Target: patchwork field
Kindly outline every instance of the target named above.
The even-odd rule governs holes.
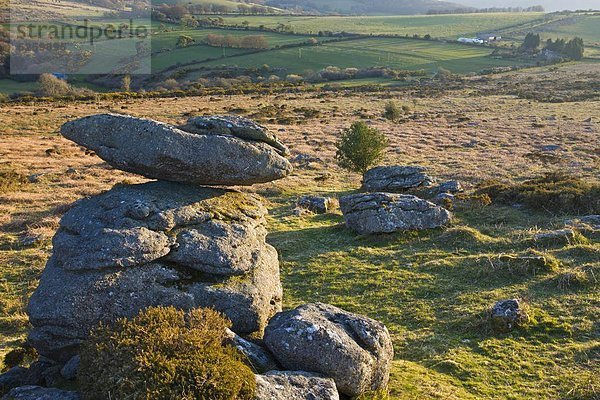
[[[544,103],[499,93],[498,88],[532,86],[560,92],[600,73],[598,63],[565,65],[554,71],[546,67],[484,79],[475,78],[460,89],[424,94],[413,90],[358,94],[353,92],[199,97],[65,103],[59,102],[0,106],[0,169],[4,180],[0,195],[0,354],[18,345],[28,328],[25,306],[51,250],[50,240],[61,216],[74,200],[109,189],[112,185],[142,182],[141,178],[115,170],[56,133],[61,124],[76,117],[110,111],[149,117],[169,122],[182,122],[190,115],[238,112],[264,123],[290,147],[296,171],[287,179],[246,189],[262,194],[270,210],[268,241],[279,250],[286,308],[308,301],[324,301],[384,321],[392,335],[396,354],[389,391],[393,399],[597,399],[600,392],[597,377],[600,373],[600,238],[597,232],[583,231],[571,242],[536,243],[532,239],[536,233],[562,228],[575,214],[507,205],[470,202],[454,207],[455,219],[449,229],[365,237],[346,230],[339,210],[325,215],[294,215],[296,199],[305,194],[324,194],[336,197],[358,190],[361,177],[339,169],[334,163],[335,145],[341,130],[355,120],[364,120],[386,134],[390,141],[384,164],[420,164],[441,179],[460,179],[470,195],[482,181],[493,179],[510,184],[559,171],[597,184],[600,159],[598,111],[600,100],[556,103]],[[508,334],[493,334],[485,313],[496,300],[514,297],[524,300],[531,318],[527,325]],[[500,254],[521,255],[542,254],[550,262],[539,269],[499,262]],[[380,116],[389,99],[408,106],[409,113],[402,123],[391,123]]]
[[[345,32],[364,34],[391,34],[403,36],[407,35],[411,36],[417,34],[421,36],[428,34],[438,38],[456,39],[461,36],[471,36],[478,33],[505,29],[509,27],[543,18],[543,13],[500,13],[496,14],[472,14],[438,15],[398,16],[324,17],[256,16],[224,16],[225,22],[230,25],[240,24],[244,20],[249,22],[250,26],[256,27],[262,25],[272,28],[276,27],[280,24],[288,25],[296,32],[316,34],[320,31]]]
[[[331,43],[311,47],[284,49],[263,53],[239,56],[230,58],[225,62],[218,60],[200,64],[204,66],[229,65],[236,65],[242,67],[254,67],[266,64],[275,67],[286,68],[289,73],[299,73],[310,69],[317,70],[331,66],[343,68],[351,67],[360,68],[383,66],[399,69],[414,70],[424,69],[429,73],[434,73],[441,67],[448,69],[456,73],[477,72],[484,69],[504,66],[519,65],[515,60],[501,60],[490,57],[491,49],[453,44],[449,44],[419,40],[388,38],[373,38]]]

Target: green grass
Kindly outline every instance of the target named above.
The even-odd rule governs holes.
[[[600,14],[593,15],[577,14],[563,16],[550,18],[546,22],[531,25],[527,24],[509,29],[505,31],[506,35],[519,38],[520,39],[524,38],[525,34],[530,31],[539,33],[544,40],[550,38],[555,39],[558,37],[569,39],[576,36],[582,38],[587,45],[600,46]]]
[[[561,224],[562,219],[553,219],[541,214],[532,214],[512,208],[494,206],[457,210],[453,229],[366,237],[354,234],[343,227],[341,215],[333,215],[284,218],[291,213],[292,203],[289,197],[274,197],[269,240],[280,252],[286,308],[306,302],[323,301],[381,320],[386,324],[392,335],[396,353],[390,385],[392,398],[405,399],[423,398],[568,399],[594,399],[600,389],[594,377],[600,375],[600,340],[597,323],[600,313],[597,280],[589,280],[583,285],[566,289],[557,286],[557,279],[580,266],[581,259],[573,259],[573,253],[583,256],[596,277],[600,271],[600,243],[586,246],[586,252],[576,251],[577,246],[540,250],[552,260],[557,259],[561,268],[534,272],[528,269],[507,269],[493,260],[500,254],[526,254],[534,228]],[[514,297],[524,298],[531,311],[532,320],[527,326],[508,334],[493,334],[489,328],[486,312],[497,300]]]
[[[540,18],[544,14],[536,13],[500,13],[496,14],[470,14],[421,16],[378,16],[344,17],[301,17],[279,16],[224,16],[226,24],[240,24],[245,20],[255,27],[262,25],[273,28],[280,23],[291,25],[295,32],[310,33],[316,34],[320,31],[342,31],[365,34],[373,34],[422,35],[429,34],[434,37],[455,39],[461,36],[473,35],[479,32],[485,32],[503,29]]]
[[[17,93],[27,92],[36,90],[38,86],[37,82],[19,82],[9,79],[0,79],[0,93],[10,94]]]
[[[198,61],[200,62],[210,58],[217,58],[222,56],[223,54],[227,56],[244,53],[248,51],[244,49],[224,49],[203,45],[198,46],[191,46],[186,48],[182,48],[167,52],[159,53],[152,56],[152,69],[154,72],[163,70],[178,63],[186,63],[194,61]]]
[[[297,36],[266,32],[249,31],[229,29],[178,29],[174,31],[166,31],[158,32],[152,36],[152,43],[153,51],[169,48],[170,49],[176,48],[177,40],[182,34],[193,38],[198,43],[202,42],[208,34],[227,35],[236,36],[236,37],[252,35],[261,35],[265,37],[270,47],[274,47],[280,45],[305,42],[308,38],[301,36]]]
[[[225,64],[243,67],[253,67],[267,64],[273,67],[286,68],[289,73],[300,73],[309,69],[318,70],[329,66],[362,68],[377,66],[386,66],[398,69],[417,70],[423,69],[430,72],[435,72],[440,66],[456,73],[476,72],[487,68],[514,65],[515,61],[499,60],[489,57],[490,49],[484,48],[419,40],[395,38],[372,38],[326,44],[319,46],[276,50],[266,53],[261,53],[234,57],[226,60],[217,60],[199,65],[206,66],[215,66]]]
[[[231,11],[237,11],[239,3],[249,6],[255,5],[256,3],[250,1],[241,3],[241,2],[233,0],[186,0],[185,3],[188,4],[209,4],[222,6],[226,6]],[[181,0],[152,0],[152,5],[169,4],[176,4],[181,3]],[[268,8],[274,12],[279,11],[279,9],[272,7]]]

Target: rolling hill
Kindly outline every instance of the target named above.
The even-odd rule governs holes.
[[[359,14],[382,15],[405,14],[420,14],[425,13],[430,10],[446,10],[456,8],[465,7],[458,4],[444,1],[432,0],[268,0],[266,4],[274,7],[291,9],[298,8],[308,12],[314,12],[326,14]]]

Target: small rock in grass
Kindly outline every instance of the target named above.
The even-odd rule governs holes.
[[[546,245],[567,245],[575,242],[577,238],[577,235],[575,231],[571,229],[561,229],[561,230],[539,233],[534,236],[534,241],[541,244]]]
[[[522,309],[519,300],[516,299],[500,300],[493,307],[491,313],[491,319],[492,327],[496,332],[506,333],[511,331],[521,323],[527,320],[527,316]]]
[[[455,194],[463,191],[463,189],[462,185],[459,181],[455,180],[452,180],[439,184],[436,189],[438,193],[442,194],[443,193]]]
[[[297,203],[297,207],[300,208],[305,209],[316,214],[324,214],[328,212],[332,207],[334,203],[333,199],[329,197],[313,196],[308,195],[302,197]]]

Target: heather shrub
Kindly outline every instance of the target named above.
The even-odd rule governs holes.
[[[225,330],[231,323],[220,314],[210,309],[197,309],[186,313],[171,307],[148,308],[132,319],[121,319],[110,325],[101,324],[91,332],[89,339],[81,348],[81,363],[79,371],[80,389],[85,399],[180,399],[184,400],[199,399],[253,399],[255,389],[255,378],[250,368],[243,363],[242,357],[235,348],[223,345]]]

